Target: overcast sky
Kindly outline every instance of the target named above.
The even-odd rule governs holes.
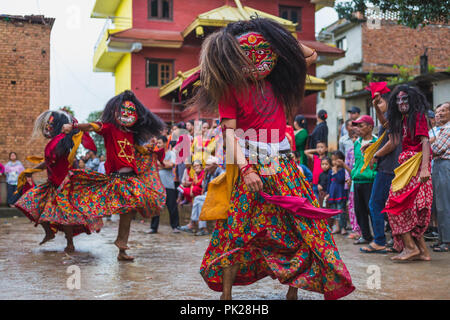
[[[96,0],[0,0],[0,14],[22,15],[41,14],[50,17],[56,18],[51,35],[51,71],[50,92],[50,108],[55,109],[61,106],[70,105],[75,112],[76,117],[81,121],[85,121],[90,112],[103,109],[105,102],[114,95],[114,78],[111,73],[101,73],[93,72],[92,62],[95,44],[105,23],[104,19],[93,19],[89,17]],[[337,20],[337,15],[333,8],[324,8],[316,13],[316,33],[322,28]]]

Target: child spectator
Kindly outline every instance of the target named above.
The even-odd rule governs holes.
[[[15,152],[11,152],[9,155],[9,162],[5,166],[5,171],[7,187],[7,204],[13,208],[15,203],[18,199],[20,195],[15,193],[17,187],[19,174],[25,169],[20,161],[19,161]]]
[[[338,150],[338,151],[333,152],[331,160],[332,160],[332,168],[329,174],[329,179],[327,189],[327,194],[326,198],[330,208],[335,209],[341,210],[344,212],[335,217],[332,233],[335,234],[340,232],[342,235],[346,235],[347,217],[345,211],[346,204],[347,198],[347,194],[345,188],[345,181],[346,181],[344,164],[345,158],[344,153]]]
[[[294,155],[295,157],[296,163],[298,168],[303,174],[310,185],[312,184],[313,177],[312,173],[307,166],[301,163],[302,161],[302,155],[300,151],[295,151]]]
[[[189,177],[188,181],[192,183],[189,187],[179,186],[178,191],[182,192],[187,203],[193,202],[192,201],[192,199],[196,196],[200,195],[202,191],[202,184],[204,176],[204,172],[203,168],[202,163],[200,160],[196,160],[193,164],[193,175]]]
[[[315,149],[311,149],[305,150],[305,154],[309,159],[313,160],[313,187],[314,195],[315,193],[317,199],[319,199],[319,191],[318,189],[319,177],[322,172],[321,164],[321,160],[326,157],[327,151],[328,151],[326,142],[322,142],[318,141],[316,145],[317,145]]]
[[[329,183],[330,175],[329,177],[330,170],[332,166],[332,163],[330,158],[326,157],[321,160],[321,167],[322,171],[319,176],[318,190],[319,192],[319,202],[321,207],[326,207],[326,202],[324,203],[327,193],[327,187]]]

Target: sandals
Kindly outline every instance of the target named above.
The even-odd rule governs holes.
[[[381,249],[377,249],[371,246],[373,245],[370,244],[366,247],[360,248],[360,251],[363,253],[378,253],[383,254],[387,253],[387,252],[386,248]]]
[[[354,245],[369,244],[370,244],[370,241],[367,240],[362,237],[361,237],[354,242],[353,243]]]
[[[433,248],[433,251],[436,252],[449,252],[449,245],[445,243],[442,244]]]

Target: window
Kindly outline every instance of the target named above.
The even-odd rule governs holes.
[[[298,32],[301,30],[301,15],[302,9],[303,8],[299,7],[280,6],[279,9],[280,14],[279,14],[281,18],[292,21],[293,22],[298,24],[296,28]]]
[[[173,62],[169,61],[165,61],[147,60],[146,63],[146,87],[160,87],[166,84],[172,80],[173,76]]]
[[[157,19],[172,20],[172,10],[173,0],[149,0],[148,3],[148,18],[151,19]]]
[[[346,37],[344,37],[342,38],[337,40],[336,43],[336,47],[342,50],[347,51],[347,41]]]
[[[337,97],[341,96],[346,92],[345,83],[345,79],[340,79],[342,80],[336,80],[335,83],[335,97]]]

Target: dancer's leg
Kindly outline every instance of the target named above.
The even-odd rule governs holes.
[[[418,260],[429,261],[431,260],[431,257],[429,251],[427,247],[424,239],[422,235],[420,238],[413,238],[416,244],[420,251],[420,255],[417,258]]]
[[[298,300],[298,288],[290,286],[289,285],[288,293],[287,291],[286,298],[288,300]]]
[[[45,232],[45,236],[43,240],[40,242],[40,246],[41,245],[55,238],[55,234],[54,233],[51,229],[50,227],[50,223],[48,222],[42,222],[41,224]]]
[[[410,232],[401,235],[403,243],[404,243],[404,248],[402,252],[398,255],[395,256],[390,259],[392,260],[397,260],[404,261],[409,260],[414,257],[420,254],[420,251],[415,242]]]
[[[131,222],[135,215],[135,211],[131,211],[120,215],[119,228],[117,238],[114,243],[119,249],[118,260],[124,260],[129,261],[134,260],[134,257],[126,255],[126,250],[130,248],[127,245],[131,226]]]
[[[236,277],[237,273],[239,269],[239,264],[235,264],[231,266],[223,269],[223,292],[221,296],[221,300],[231,300],[232,298],[232,286]]]
[[[64,226],[63,229],[64,227],[65,236],[67,241],[67,245],[65,249],[63,250],[67,253],[71,253],[75,251],[75,249],[73,241],[73,226]]]

